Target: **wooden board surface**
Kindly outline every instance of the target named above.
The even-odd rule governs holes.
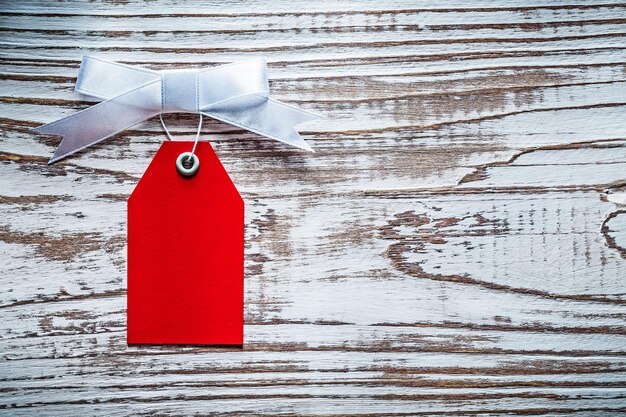
[[[239,1],[176,2],[173,1],[1,2],[0,16],[0,415],[107,416],[156,415],[557,415],[598,416],[626,414],[626,2],[606,0],[382,1]],[[201,347],[128,347],[126,343],[126,201],[165,135],[154,118],[58,164],[45,164],[60,139],[32,134],[28,129],[91,106],[72,91],[83,53],[157,69],[206,66],[260,56],[268,59],[273,96],[324,115],[326,119],[302,126],[303,135],[317,153],[304,153],[211,120],[202,133],[211,141],[246,202],[245,345],[242,349]],[[166,117],[176,137],[191,140],[197,119],[190,115]]]

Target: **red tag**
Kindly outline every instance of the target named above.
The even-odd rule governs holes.
[[[182,176],[177,170],[176,161],[179,155],[192,149],[193,142],[164,142],[128,200],[128,322],[127,339],[129,344],[243,344],[243,271],[244,249],[244,203],[227,173],[208,142],[199,142],[195,153],[201,162],[197,173],[189,177]]]

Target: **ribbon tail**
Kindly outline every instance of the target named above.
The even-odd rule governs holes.
[[[299,134],[295,126],[305,122],[319,119],[321,116],[286,104],[260,95],[254,95],[254,97],[247,96],[235,98],[201,108],[201,112],[208,116],[266,137],[271,138],[301,149],[313,152],[311,147]]]
[[[53,163],[112,136],[132,126],[160,113],[160,83],[158,79],[127,93],[88,108],[75,114],[51,123],[32,129],[39,133],[63,136],[49,163]]]

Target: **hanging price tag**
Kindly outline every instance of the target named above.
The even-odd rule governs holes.
[[[200,117],[195,143],[197,147],[188,142],[164,142],[128,201],[128,344],[243,344],[243,291],[244,203],[209,143],[199,143],[203,115],[305,150],[313,150],[294,127],[320,116],[270,98],[267,64],[261,59],[198,69],[175,69],[155,71],[84,55],[76,83],[76,91],[104,101],[77,113],[36,128],[36,132],[64,137],[49,162],[55,162],[159,114],[165,133],[172,139],[162,118],[163,113],[197,113]],[[191,150],[191,156],[186,158],[180,155]]]
[[[208,142],[199,142],[195,151],[196,160],[186,159],[182,154],[192,149],[194,143],[168,141],[163,143],[130,197],[128,203],[128,344],[243,344],[243,272],[244,250],[244,203],[224,168]]]

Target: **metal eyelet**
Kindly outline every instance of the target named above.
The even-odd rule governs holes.
[[[196,174],[199,168],[200,164],[199,158],[194,154],[190,152],[184,152],[179,155],[176,161],[176,168],[179,174],[186,177],[190,177]]]

